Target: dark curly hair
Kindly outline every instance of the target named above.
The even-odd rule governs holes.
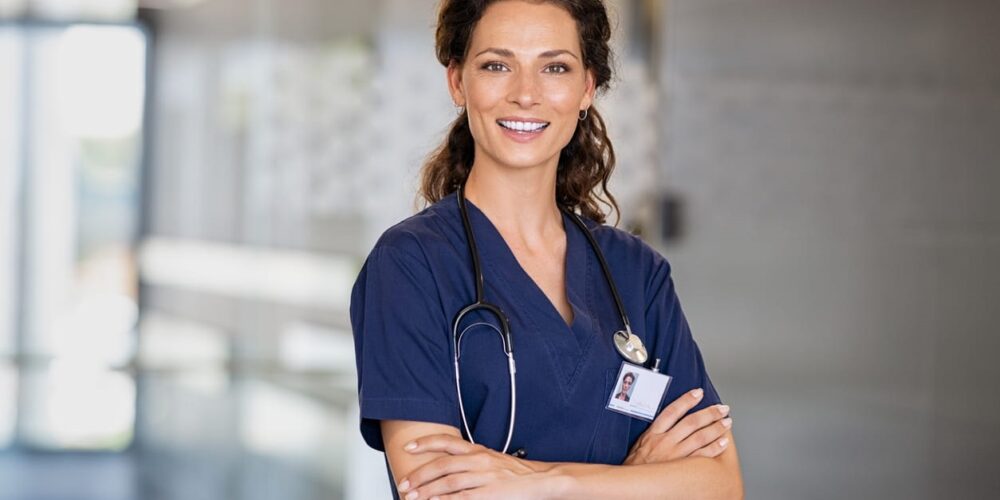
[[[608,181],[615,165],[615,154],[607,133],[606,125],[599,112],[592,105],[584,120],[580,121],[571,140],[561,151],[557,172],[556,201],[560,205],[601,223],[605,222],[606,216],[599,203],[616,213],[619,209],[616,200],[608,190]],[[423,166],[420,194],[428,203],[433,203],[454,192],[465,182],[473,165],[475,145],[469,126],[467,113],[463,111],[452,124],[445,142],[434,151]],[[613,77],[612,56],[610,47],[611,27],[603,0],[536,0],[559,6],[571,14],[577,24],[584,66],[593,73],[597,90],[602,93],[607,90]],[[462,65],[465,60],[474,29],[488,7],[499,0],[443,0],[440,5],[436,34],[436,51],[438,61],[446,67],[452,64]]]

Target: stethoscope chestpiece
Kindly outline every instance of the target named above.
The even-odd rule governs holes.
[[[641,340],[637,335],[624,331],[620,330],[614,333],[614,343],[617,350],[621,356],[630,362],[637,365],[644,365],[648,359],[648,353]]]

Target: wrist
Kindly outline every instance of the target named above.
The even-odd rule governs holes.
[[[577,478],[568,472],[567,468],[561,464],[548,464],[547,470],[539,473],[545,476],[543,484],[544,498],[548,500],[555,500],[569,498],[576,498],[580,496],[573,493],[578,490],[576,487]]]

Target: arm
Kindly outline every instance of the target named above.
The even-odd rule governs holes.
[[[439,458],[447,456],[447,452],[433,452],[417,454],[408,453],[404,448],[406,444],[426,436],[437,434],[451,436],[461,440],[460,431],[454,427],[447,425],[423,422],[396,420],[387,420],[380,423],[385,447],[385,451],[394,480],[394,487],[401,489],[400,493],[408,489],[408,485],[400,485],[405,477],[418,468]]]
[[[716,458],[698,457],[689,457],[667,462],[620,466],[566,463],[553,465],[548,472],[555,473],[548,482],[552,485],[550,498],[595,499],[666,498],[705,499],[722,498],[726,499],[743,498],[744,493],[737,452],[730,430],[726,436],[730,443],[726,450]]]
[[[731,445],[717,457],[691,456],[671,461],[630,465],[614,465],[571,463],[550,463],[522,460],[474,445],[452,436],[436,435],[418,439],[414,453],[441,452],[448,453],[413,471],[403,480],[414,484],[404,492],[406,500],[498,499],[515,498],[539,500],[572,499],[630,499],[637,498],[668,499],[677,498],[722,499],[743,498],[743,488],[735,446]],[[726,438],[732,441],[732,434],[727,431]]]
[[[399,469],[396,475],[397,482],[408,483],[399,490],[415,496],[405,498],[451,498],[446,494],[460,492],[470,498],[618,498],[689,498],[742,498],[742,484],[731,432],[727,406],[714,406],[686,415],[701,399],[701,391],[694,390],[667,406],[635,444],[624,466],[569,463],[549,463],[517,459],[461,440],[453,427],[448,434],[417,437],[414,446],[401,454],[427,455],[429,459],[404,473]],[[406,443],[401,440],[392,450],[399,454]]]

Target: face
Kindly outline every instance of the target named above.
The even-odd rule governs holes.
[[[633,382],[633,378],[631,377],[624,377],[622,381],[622,392],[627,392],[630,388]]]
[[[578,124],[580,111],[590,107],[594,94],[594,76],[584,68],[576,23],[569,13],[556,5],[515,0],[507,0],[492,4],[480,20],[472,35],[466,60],[462,66],[452,65],[448,70],[449,87],[455,103],[466,107],[471,132],[476,144],[476,161],[488,160],[505,167],[522,168],[557,165],[560,152],[570,141]]]

